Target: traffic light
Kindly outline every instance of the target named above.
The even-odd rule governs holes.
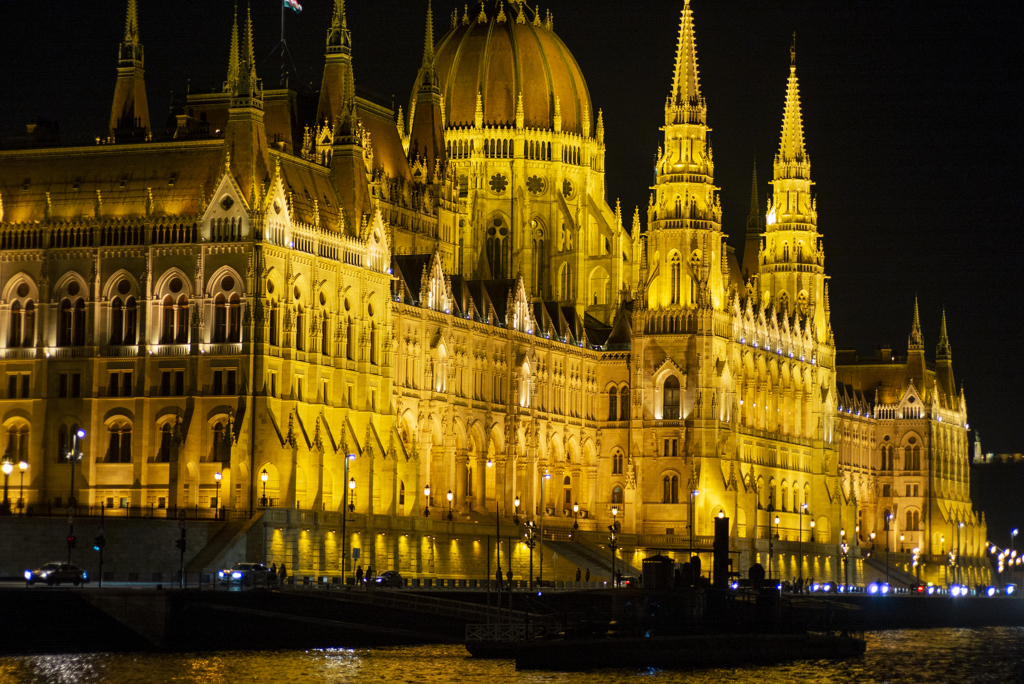
[[[67,538],[67,542],[69,549],[74,549],[76,546],[76,537],[73,535],[69,535]]]
[[[105,546],[105,536],[101,535],[95,537],[94,544],[94,550],[98,551],[102,550]]]

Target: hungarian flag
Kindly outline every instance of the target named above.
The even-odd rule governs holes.
[[[283,0],[284,6],[293,10],[297,13],[302,12],[302,5],[296,0]]]

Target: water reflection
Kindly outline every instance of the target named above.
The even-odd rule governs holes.
[[[549,683],[584,684],[682,683],[709,684],[740,682],[937,682],[1024,682],[1024,628],[972,629],[904,630],[868,634],[868,654],[862,658],[836,662],[803,662],[767,667],[720,668],[691,672],[677,672],[654,670],[613,670],[584,673],[516,672],[511,661],[480,661],[472,659],[461,646],[427,646],[356,650],[343,648],[303,651],[228,652],[200,654],[98,654],[12,657],[0,658],[0,684],[233,684],[237,682],[325,684],[378,682],[447,684]]]

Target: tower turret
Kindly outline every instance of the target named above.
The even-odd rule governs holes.
[[[685,1],[681,16],[672,90],[666,101],[664,141],[657,160],[655,192],[656,201],[647,235],[648,265],[653,275],[645,304],[651,308],[721,308],[726,305],[722,267],[721,211],[713,178],[714,165],[711,148],[707,138],[710,129],[706,122],[707,107],[700,90],[693,17],[689,1]]]
[[[824,255],[817,227],[816,203],[811,194],[810,160],[805,148],[798,81],[796,73],[796,57],[794,36],[779,150],[774,161],[773,189],[766,218],[765,236],[759,267],[759,287],[768,298],[763,305],[773,308],[782,315],[798,314],[812,320],[814,338],[820,343],[828,343],[830,326],[825,305],[825,288]]]
[[[144,52],[140,37],[136,0],[128,0],[125,34],[119,50],[118,74],[109,125],[109,132],[112,138],[123,140],[146,140],[151,136],[150,123],[144,77]]]
[[[408,153],[410,164],[415,165],[420,161],[426,170],[423,180],[433,179],[436,170],[445,163],[445,149],[439,85],[434,66],[434,46],[432,4],[428,1],[423,61],[417,77],[418,89],[410,105],[411,127]]]
[[[264,121],[264,105],[262,85],[257,75],[255,66],[253,26],[251,16],[251,9],[247,8],[245,29],[239,50],[229,58],[229,80],[234,68],[237,74],[231,83],[231,96],[228,119],[225,131],[225,146],[230,156],[231,170],[251,207],[259,192],[261,184],[269,178],[269,158]],[[231,44],[237,44],[237,6]]]
[[[760,249],[761,238],[764,228],[764,215],[760,204],[757,174],[756,160],[755,158],[752,180],[750,211],[748,215],[743,256],[742,274],[745,281],[758,273],[758,260]]]
[[[344,0],[335,0],[331,26],[328,30],[326,44],[326,62],[322,82],[317,117],[317,125],[327,122],[332,128],[336,126],[337,120],[347,108],[354,108],[354,80],[352,68],[352,39],[347,23]]]
[[[923,391],[930,388],[926,380],[927,369],[925,355],[923,336],[920,321],[918,301],[915,295],[913,320],[912,329],[908,339],[908,357],[907,368],[908,376],[913,382],[916,387]]]
[[[945,311],[943,310],[941,322],[939,342],[936,351],[936,376],[942,390],[946,395],[946,400],[951,405],[958,399],[952,367],[952,355],[951,346],[948,338],[946,316]]]

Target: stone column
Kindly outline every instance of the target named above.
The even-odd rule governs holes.
[[[468,456],[466,450],[461,450],[455,454],[454,497],[453,505],[455,510],[461,513],[469,508],[466,499],[466,487]]]

